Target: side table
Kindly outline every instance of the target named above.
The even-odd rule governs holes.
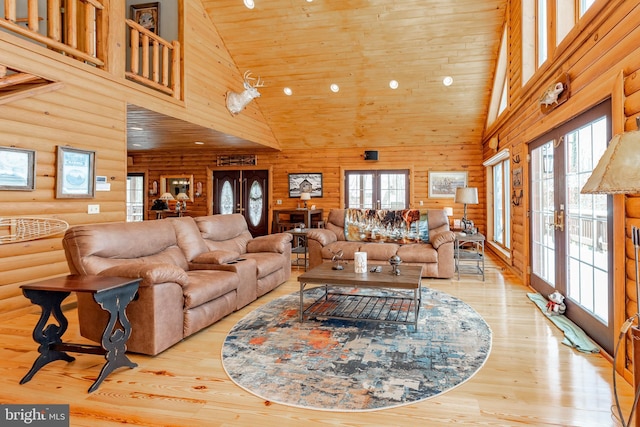
[[[131,326],[125,311],[128,304],[134,299],[141,279],[119,277],[70,275],[50,279],[21,286],[24,296],[42,308],[41,316],[33,331],[32,337],[39,345],[38,350],[40,354],[29,371],[21,380],[20,385],[30,381],[37,371],[49,363],[57,360],[74,361],[74,357],[69,356],[65,351],[104,355],[106,362],[96,380],[87,391],[94,392],[106,377],[115,369],[124,366],[132,368],[138,366],[126,356],[126,343],[131,334]],[[89,292],[100,306],[109,313],[109,319],[102,336],[101,346],[81,344],[63,343],[62,336],[68,328],[68,321],[61,310],[61,302],[72,292]],[[58,324],[47,324],[51,316],[57,320]]]
[[[304,268],[306,272],[308,264],[307,230],[309,229],[305,228],[295,228],[285,231],[293,236],[292,247],[292,253],[296,255],[295,265],[300,267],[300,261],[304,261]]]
[[[456,232],[454,253],[455,263],[455,268],[458,280],[460,279],[461,270],[465,268],[465,273],[472,274],[478,274],[482,275],[482,280],[485,281],[485,258],[484,247],[485,237],[482,233],[468,234],[461,232]]]

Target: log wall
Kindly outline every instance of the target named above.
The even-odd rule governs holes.
[[[0,64],[62,83],[60,89],[0,105],[1,145],[36,150],[36,191],[0,191],[0,216],[32,216],[64,219],[72,225],[125,220],[125,193],[127,169],[127,103],[133,104],[272,147],[278,146],[261,113],[255,105],[249,106],[243,115],[232,119],[224,104],[224,92],[243,78],[199,2],[180,1],[182,21],[179,26],[183,42],[184,72],[183,102],[124,79],[125,19],[128,12],[121,1],[104,1],[109,22],[122,24],[109,26],[109,62],[105,72],[5,32],[0,32]],[[61,244],[61,236],[33,241],[0,245],[0,319],[33,309],[27,299],[22,296],[19,286],[27,282],[67,274],[68,270]],[[60,145],[96,151],[96,176],[106,176],[112,188],[110,192],[96,192],[95,198],[79,199],[55,199],[56,149]],[[88,204],[100,204],[100,214],[87,214]]]
[[[529,207],[528,193],[529,165],[526,159],[529,143],[550,130],[588,110],[608,98],[612,99],[613,133],[636,128],[631,117],[640,112],[637,71],[640,66],[640,48],[637,42],[640,37],[640,6],[638,1],[597,1],[579,23],[550,55],[550,60],[523,86],[521,79],[521,48],[520,31],[521,1],[511,1],[508,14],[509,42],[509,107],[484,133],[484,160],[496,153],[488,147],[491,137],[498,137],[500,149],[511,148],[512,156],[519,155],[522,162],[516,165],[512,160],[512,168],[523,166],[524,197],[520,206],[513,206],[512,219],[513,269],[529,284],[529,238],[530,228],[527,214]],[[631,293],[629,251],[633,247],[624,233],[630,228],[629,217],[640,218],[640,204],[635,197],[614,196],[614,307],[615,317],[614,330],[618,330],[630,312],[635,314],[635,289]],[[570,97],[566,102],[547,114],[541,112],[538,100],[544,89],[565,73],[570,76]],[[629,362],[619,358],[618,370],[630,379]],[[625,298],[625,265],[626,263],[627,289]],[[620,89],[624,79],[624,91]]]

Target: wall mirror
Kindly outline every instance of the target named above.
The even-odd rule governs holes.
[[[161,193],[169,192],[175,197],[180,193],[184,193],[188,195],[190,201],[194,201],[193,186],[193,175],[179,175],[161,175]]]

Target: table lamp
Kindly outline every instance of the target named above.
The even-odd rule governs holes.
[[[477,188],[473,187],[457,187],[454,200],[455,203],[464,203],[464,213],[463,217],[461,221],[462,229],[466,231],[470,229],[472,224],[467,215],[467,204],[479,204]]]
[[[311,199],[311,193],[307,192],[303,192],[300,194],[300,198],[303,202],[304,200],[304,208],[307,209],[307,201]]]
[[[186,201],[189,200],[189,196],[186,193],[182,192],[176,196],[177,201],[178,199],[178,205],[176,206],[182,206],[177,210],[182,210],[186,211],[187,205],[186,206]]]

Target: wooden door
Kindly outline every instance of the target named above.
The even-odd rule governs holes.
[[[240,213],[245,217],[249,230],[253,236],[268,235],[268,170],[229,170],[227,171],[217,171],[213,173],[213,187],[214,191],[213,214],[221,214]]]

